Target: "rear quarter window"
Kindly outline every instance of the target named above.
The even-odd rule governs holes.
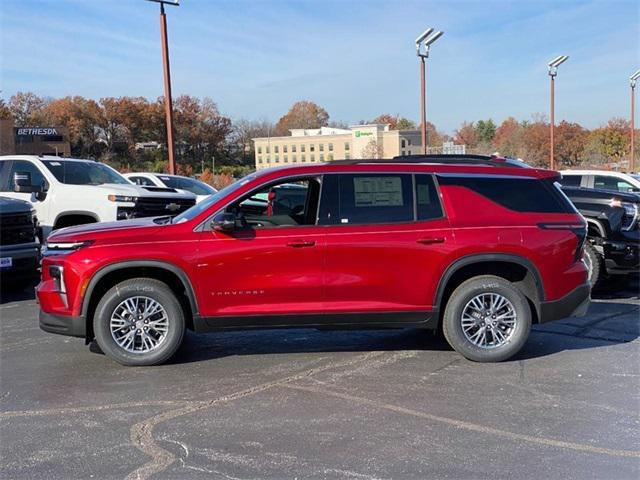
[[[534,213],[573,213],[573,209],[554,187],[552,183],[531,178],[493,177],[478,177],[438,176],[439,185],[457,186],[467,188],[512,211]]]

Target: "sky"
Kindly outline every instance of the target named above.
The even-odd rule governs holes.
[[[640,2],[636,0],[585,1],[537,1],[291,0],[181,0],[180,7],[167,7],[173,93],[212,97],[222,113],[234,118],[278,120],[296,100],[312,100],[326,108],[332,120],[353,124],[387,112],[417,120],[419,115],[419,68],[413,40],[429,26],[446,32],[433,46],[427,64],[428,119],[441,130],[451,134],[464,121],[492,118],[499,123],[510,115],[524,121],[536,114],[549,114],[549,92],[548,61],[563,53],[571,57],[560,67],[556,82],[556,117],[594,128],[614,117],[629,117],[629,76],[640,67]],[[109,96],[142,96],[153,99],[161,95],[163,86],[159,33],[158,4],[143,0],[1,0],[0,9],[0,95],[6,100],[18,90],[53,97],[80,95],[96,99]]]

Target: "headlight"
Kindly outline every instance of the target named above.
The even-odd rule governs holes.
[[[93,243],[92,241],[83,241],[81,242],[48,242],[44,247],[42,252],[43,256],[62,255],[71,253],[76,251],[80,249]]]
[[[634,203],[624,202],[617,199],[613,199],[610,204],[613,207],[620,207],[624,209],[624,216],[622,224],[622,229],[626,231],[632,230],[635,226],[637,222],[638,216],[638,205]]]
[[[115,195],[112,194],[108,195],[108,200],[114,202],[121,202],[134,203],[137,201],[137,197],[131,196]]]

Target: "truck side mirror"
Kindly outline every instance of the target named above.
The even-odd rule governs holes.
[[[215,231],[228,233],[234,230],[236,225],[236,218],[235,214],[231,213],[222,213],[213,218],[211,224],[211,228]]]
[[[33,185],[32,182],[31,172],[14,172],[13,182],[14,184],[14,192],[23,193],[39,193],[43,191],[42,186]]]

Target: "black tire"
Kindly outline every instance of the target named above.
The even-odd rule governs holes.
[[[532,318],[531,311],[527,299],[511,282],[496,276],[486,275],[472,278],[464,282],[453,291],[446,305],[443,320],[443,333],[450,346],[469,360],[480,362],[498,362],[508,359],[520,351],[529,336]],[[515,323],[504,344],[484,348],[476,345],[465,335],[462,325],[463,312],[468,303],[480,294],[498,294],[510,302],[515,313]]]
[[[184,312],[176,296],[166,284],[158,280],[146,278],[137,278],[121,282],[106,292],[96,307],[93,324],[96,341],[101,350],[109,357],[122,365],[131,366],[145,366],[162,364],[170,359],[177,351],[183,340],[185,328]],[[149,298],[158,303],[165,310],[168,321],[167,331],[157,347],[147,352],[131,352],[117,344],[112,335],[110,328],[110,320],[117,307],[125,300],[133,297],[144,297]]]
[[[592,290],[596,289],[601,286],[602,280],[605,275],[605,269],[602,255],[599,254],[593,245],[588,242],[585,243],[583,255],[583,260],[589,271],[588,279],[591,285]]]

